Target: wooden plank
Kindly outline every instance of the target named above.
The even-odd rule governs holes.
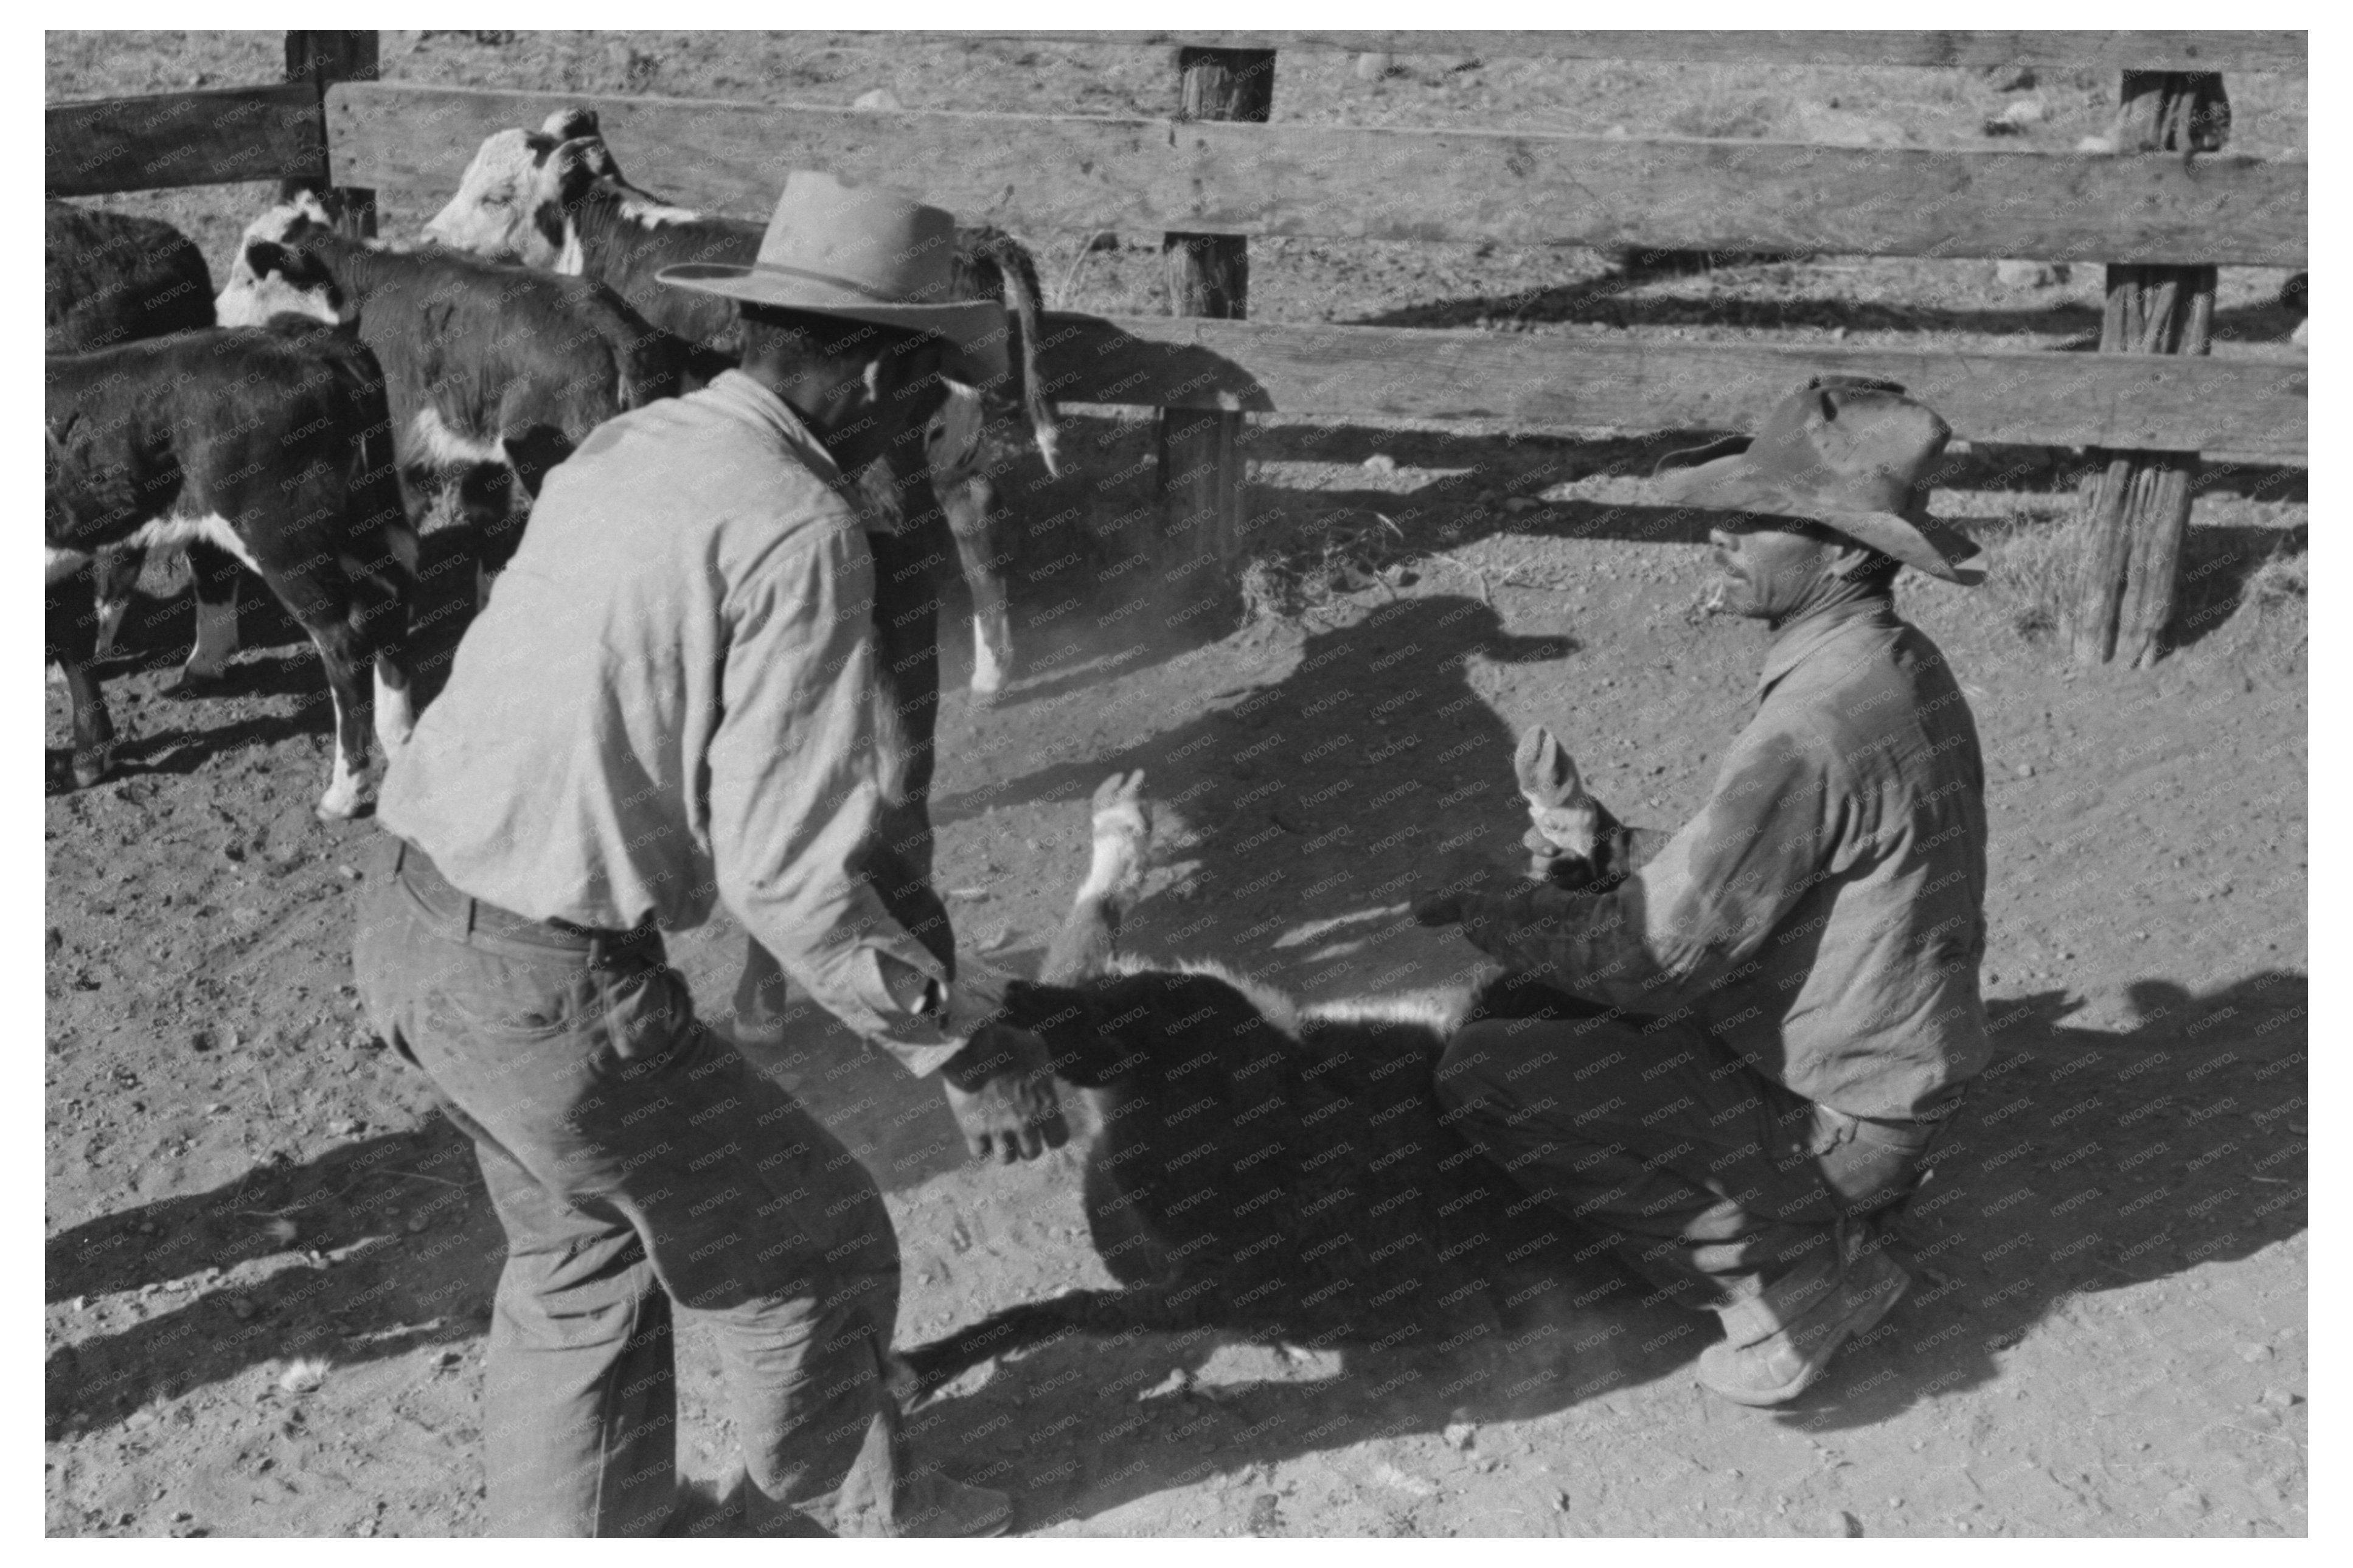
[[[1039,30],[897,35],[937,40],[986,38],[1042,43],[1163,47],[1182,45],[1231,48],[1321,49],[1475,56],[1662,60],[1764,66],[1940,67],[2021,64],[2303,73],[2306,69],[2307,37],[2303,31],[2092,30],[1674,30],[1427,31]]]
[[[1619,140],[1489,132],[776,107],[709,101],[350,84],[330,89],[327,113],[335,178],[438,205],[455,186],[482,138],[497,129],[538,125],[554,107],[584,102],[598,110],[607,139],[632,179],[690,206],[765,216],[787,168],[817,167],[896,185],[965,216],[1022,231],[1179,232],[1857,254],[2295,266],[2305,260],[2307,166],[2237,157],[2102,156],[2022,152],[1845,148],[1741,141]]]
[[[1963,439],[2004,444],[2185,450],[2209,448],[2299,462],[2305,450],[2308,371],[2303,355],[2203,359],[2049,353],[1661,341],[1639,338],[1304,325],[1154,317],[1105,318],[1053,313],[1041,329],[1041,375],[1051,396],[1070,402],[1231,408],[1246,411],[1489,420],[1521,428],[1746,430],[1776,400],[1812,373],[1831,371],[1894,379],[1940,412]]]
[[[46,189],[49,195],[67,196],[323,174],[325,157],[316,91],[305,83],[233,88],[59,103],[47,106],[46,116]]]
[[[286,80],[310,85],[322,107],[326,87],[339,81],[377,79],[380,68],[380,39],[375,30],[289,30],[285,37]],[[287,181],[281,184],[280,200],[290,200],[300,190],[332,191],[341,226],[351,238],[373,238],[377,233],[375,192],[361,186],[328,187],[323,183],[323,167],[319,177]]]
[[[1162,513],[1157,581],[1166,600],[1189,618],[1208,617],[1202,625],[1222,629],[1239,605],[1234,588],[1246,524],[1246,461],[1242,452],[1245,416],[1227,411],[1162,407],[1156,420],[1155,466]],[[1171,314],[1228,320],[1247,318],[1250,267],[1247,238],[1236,235],[1169,233],[1162,237]],[[1272,51],[1184,48],[1177,51],[1182,120],[1265,122],[1271,114],[1276,56]]]

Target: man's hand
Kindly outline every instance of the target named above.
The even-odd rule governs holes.
[[[979,1028],[964,1049],[940,1070],[947,1100],[975,1159],[987,1159],[993,1152],[1004,1164],[1035,1158],[1046,1149],[1063,1147],[1070,1136],[1060,1109],[1046,1044],[1037,1034],[1004,1024],[990,1024]]]

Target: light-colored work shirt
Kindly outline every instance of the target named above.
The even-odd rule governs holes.
[[[449,681],[390,767],[378,805],[383,826],[421,847],[456,888],[526,916],[603,928],[694,928],[719,900],[819,1005],[923,1074],[959,1048],[931,1016],[906,1010],[884,983],[885,955],[946,989],[942,964],[892,918],[855,865],[885,805],[875,749],[871,564],[857,500],[831,458],[786,404],[750,377],[731,370],[698,394],[652,404],[607,422],[546,479],[519,550],[457,651]]]
[[[1732,745],[1709,801],[1624,882],[1603,895],[1549,889],[1464,899],[1464,934],[1486,951],[1520,967],[1545,969],[1564,990],[1630,1011],[1694,1023],[1799,1095],[1860,1118],[1910,1119],[1940,1114],[1984,1064],[1988,1051],[1978,976],[1985,942],[1986,835],[1982,763],[1974,720],[1940,650],[1880,598],[1839,605],[1782,628],[1767,651],[1755,718]]]

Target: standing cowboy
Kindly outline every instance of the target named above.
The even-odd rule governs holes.
[[[1612,1011],[1581,1022],[1481,1022],[1461,1031],[1440,1068],[1440,1095],[1466,1135],[1520,1184],[1600,1233],[1664,1298],[1719,1314],[1726,1337],[1700,1356],[1699,1380],[1724,1397],[1760,1406],[1793,1399],[1819,1376],[1841,1345],[1885,1314],[1909,1282],[1873,1227],[1915,1185],[1938,1131],[1988,1056],[1978,975],[1984,945],[1985,828],[1982,763],[1972,715],[1941,652],[1894,611],[1890,584],[1903,563],[1951,582],[1974,583],[1973,546],[1927,520],[1925,484],[1950,434],[1941,418],[1890,384],[1821,376],[1778,405],[1757,437],[1695,453],[1666,499],[1733,515],[1711,531],[1730,609],[1771,627],[1754,718],[1731,748],[1708,803],[1646,860],[1622,828],[1597,860],[1639,868],[1610,891],[1431,892],[1416,900],[1424,924],[1455,923],[1482,950]]]
[[[793,1099],[699,1021],[660,933],[701,924],[717,898],[823,1009],[921,1074],[939,1073],[969,1143],[1026,1159],[1065,1139],[1040,1041],[998,1027],[969,1047],[1000,986],[967,960],[959,977],[892,917],[870,878],[884,803],[875,752],[871,567],[856,497],[842,479],[919,435],[944,395],[941,374],[980,382],[1004,370],[1002,307],[950,301],[953,221],[948,213],[816,174],[790,174],[754,266],[672,267],[661,279],[743,302],[744,362],[701,392],[609,421],[548,478],[520,551],[459,649],[448,684],[388,773],[379,811],[395,847],[355,939],[355,968],[378,1032],[427,1073],[449,1116],[470,1134],[509,1245],[490,1334],[484,1425],[490,1521],[498,1534],[651,1533],[664,1526],[674,1495],[673,1300],[717,1331],[747,1474],[747,1521],[765,1532],[950,1535],[1002,1532],[1008,1499],[910,1468],[885,1373],[900,1286],[896,1238],[873,1180]]]

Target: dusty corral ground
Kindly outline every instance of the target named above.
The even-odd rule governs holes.
[[[1992,840],[1988,974],[2000,1050],[1907,1225],[1921,1279],[1909,1300],[1793,1408],[1746,1412],[1705,1398],[1690,1370],[1713,1325],[1635,1299],[1611,1272],[1567,1281],[1508,1350],[1300,1355],[1213,1336],[1065,1343],[967,1375],[913,1421],[926,1452],[1020,1496],[1020,1528],[1047,1534],[2287,1534],[2306,1531],[2305,505],[2300,475],[2216,473],[2198,500],[2176,654],[2151,674],[2071,669],[2051,627],[2065,577],[2069,454],[1964,454],[1935,507],[1994,542],[1996,580],[1974,595],[1908,577],[1899,599],[1960,668],[1986,743]],[[53,1534],[467,1534],[479,1529],[480,1334],[502,1247],[466,1151],[359,1018],[349,981],[348,910],[371,871],[374,828],[312,818],[331,745],[317,665],[282,615],[248,595],[245,654],[224,696],[170,695],[193,616],[159,597],[109,684],[126,742],[116,780],[47,802],[47,1524]],[[1084,797],[1105,772],[1141,765],[1164,803],[1164,866],[1127,935],[1140,952],[1219,957],[1317,998],[1439,984],[1469,950],[1388,915],[1426,841],[1464,825],[1516,837],[1508,755],[1520,724],[1552,724],[1621,816],[1672,825],[1697,805],[1750,694],[1762,634],[1697,614],[1701,552],[1642,524],[1640,477],[1672,437],[1581,440],[1286,422],[1257,430],[1250,507],[1267,539],[1250,629],[1206,645],[1145,644],[1082,526],[1026,542],[1016,581],[1033,671],[988,713],[950,695],[941,728],[939,882],[969,939],[1017,971],[1035,963],[1085,859]],[[1375,121],[1795,135],[1831,112],[1947,145],[2025,91],[2048,99],[2054,145],[2097,128],[2092,81],[2009,90],[1978,73],[1883,72],[1746,88],[1690,70],[1499,62],[1361,82],[1338,60],[1301,59],[1278,86],[1278,113]],[[845,1040],[807,1039],[771,1062],[863,1156],[888,1193],[907,1263],[901,1338],[915,1342],[1018,1300],[1109,1279],[1085,1241],[1070,1155],[1012,1170],[968,1166],[938,1093]],[[1165,112],[1168,64],[1139,51],[883,51],[839,35],[721,48],[689,37],[387,37],[387,71],[418,79],[837,100],[887,84],[908,104]],[[1817,262],[1629,282],[1627,314],[1563,330],[1734,331],[1806,324],[2052,342],[2095,327],[2096,278],[2012,299],[1979,267]],[[1261,314],[1471,322],[1487,296],[1523,295],[1542,258],[1270,246],[1253,284]],[[49,92],[59,99],[266,78],[276,35],[111,39],[51,33]],[[1144,426],[1079,414],[1071,475],[1009,474],[1008,502],[1025,516],[1105,520],[1148,500]],[[686,1331],[681,1405],[688,1470],[714,1476],[729,1442],[710,1345]],[[2249,78],[2238,135],[2278,153],[2301,146],[2301,83]],[[138,201],[198,233],[216,266],[257,201],[219,190]],[[1144,251],[1093,256],[1071,287],[1074,308],[1145,308]],[[730,994],[741,936],[714,928],[673,947],[714,1011]],[[2277,336],[2267,275],[2225,273],[2242,336]],[[1041,247],[1060,280],[1080,250],[1060,236]],[[437,679],[459,617],[428,627]]]

